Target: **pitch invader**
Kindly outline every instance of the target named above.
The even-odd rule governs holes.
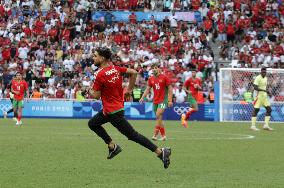
[[[28,86],[27,82],[24,80],[23,79],[21,73],[17,72],[16,75],[15,79],[12,80],[11,86],[11,90],[14,95],[13,105],[14,113],[15,114],[17,114],[17,121],[16,125],[21,125],[22,123],[21,118],[22,120],[22,109],[24,105],[24,96],[26,92],[27,96],[28,97],[29,97]]]
[[[133,69],[111,65],[111,59],[112,55],[111,50],[105,47],[103,48],[97,48],[93,55],[94,64],[99,67],[99,70],[95,73],[94,78],[94,84],[92,88],[88,91],[91,96],[96,99],[100,99],[101,97],[103,109],[96,114],[88,123],[90,129],[96,133],[100,137],[101,137],[108,146],[109,150],[109,154],[107,159],[111,159],[121,152],[122,148],[117,144],[115,143],[102,126],[104,123],[110,122],[115,128],[129,139],[143,146],[151,151],[156,153],[157,155],[162,161],[164,165],[164,168],[169,168],[170,162],[171,148],[160,148],[153,143],[147,138],[141,134],[137,132],[125,118],[124,115],[124,96],[129,98],[133,90],[136,80],[137,75],[137,71]],[[129,75],[129,83],[125,94],[123,94],[122,81],[122,74],[126,74],[125,73]]]
[[[266,68],[261,68],[261,74],[256,77],[253,84],[254,88],[257,92],[257,96],[253,104],[254,104],[254,110],[251,121],[252,121],[250,129],[254,131],[258,131],[259,129],[255,127],[258,111],[259,113],[260,107],[265,107],[266,111],[265,119],[265,123],[263,127],[264,130],[268,130],[269,131],[274,130],[268,126],[271,114],[271,106],[269,100],[268,95],[271,96],[271,94],[268,89],[267,86],[267,78],[266,76],[267,72]]]
[[[173,93],[173,89],[170,82],[169,78],[166,75],[162,74],[158,64],[153,64],[151,67],[153,72],[153,76],[152,76],[148,79],[148,83],[147,87],[140,100],[140,104],[141,103],[145,100],[144,99],[149,93],[151,89],[152,88],[153,88],[154,94],[153,105],[157,123],[154,130],[154,134],[152,138],[153,140],[157,140],[159,138],[157,138],[160,132],[161,136],[161,140],[165,141],[167,139],[166,135],[165,126],[163,122],[163,115],[165,111],[166,108],[169,107],[173,106],[172,97]]]
[[[11,84],[13,80],[15,79],[15,74],[12,79],[11,83],[10,82],[8,86],[10,93],[9,91],[9,96],[12,106],[12,108],[11,109],[7,111],[3,111],[4,118],[7,118],[7,115],[13,112],[14,112],[13,105],[14,95],[11,91]],[[13,120],[17,121],[17,113],[14,113],[14,115]]]
[[[196,112],[198,111],[197,98],[198,92],[201,88],[201,81],[200,79],[196,77],[196,70],[192,70],[192,77],[188,79],[185,81],[183,89],[188,93],[188,102],[191,107],[186,113],[187,114],[182,114],[181,119],[181,123],[186,129],[188,126],[188,125],[187,121],[192,113]]]

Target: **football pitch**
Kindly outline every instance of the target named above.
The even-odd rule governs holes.
[[[185,129],[176,121],[166,121],[167,141],[155,141],[160,146],[168,146],[172,148],[171,163],[170,167],[165,170],[162,163],[154,154],[135,143],[128,140],[109,124],[104,125],[114,141],[120,144],[124,150],[112,160],[106,160],[108,151],[104,142],[91,132],[87,125],[87,120],[37,119],[24,119],[22,127],[16,127],[14,122],[10,119],[0,119],[0,188],[20,188],[24,187],[79,188],[84,187],[139,188],[148,187],[189,188],[284,188],[284,124],[271,124],[276,131],[269,132],[265,131],[253,132],[249,130],[249,123],[233,123],[191,122],[189,128]],[[130,121],[137,131],[151,139],[155,121]]]

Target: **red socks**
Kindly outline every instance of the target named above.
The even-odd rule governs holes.
[[[165,135],[165,128],[164,127],[160,127],[160,132],[163,138]]]
[[[20,115],[18,115],[18,121],[21,121],[22,116]]]
[[[154,136],[157,136],[158,135],[160,130],[160,126],[156,125],[154,131]]]
[[[188,120],[190,116],[193,112],[196,112],[196,110],[195,110],[191,108],[192,109],[188,109],[190,110],[186,113],[186,118],[184,119]]]
[[[154,136],[157,136],[159,133],[160,132],[162,136],[163,137],[164,137],[166,133],[165,132],[165,128],[163,127],[159,127],[161,126],[156,125],[154,131]]]

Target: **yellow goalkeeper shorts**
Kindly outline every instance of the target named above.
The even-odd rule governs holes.
[[[265,97],[258,96],[257,98],[256,96],[256,98],[253,104],[254,104],[254,108],[266,107],[270,106],[270,102],[267,96]]]

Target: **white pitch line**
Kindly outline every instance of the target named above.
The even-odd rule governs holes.
[[[238,140],[253,139],[256,137],[252,135],[251,135],[229,133],[207,132],[197,131],[171,131],[169,132],[178,133],[185,133],[181,135],[187,135],[187,137],[185,139],[183,136],[178,138],[172,137],[168,137],[169,140]],[[56,132],[57,133],[51,132],[49,132],[49,134],[53,135],[57,135],[76,136],[93,136],[92,134],[86,133],[79,133],[81,132],[76,133]],[[209,137],[190,137],[191,132],[192,133],[198,134],[217,135],[224,135],[229,137],[217,137],[219,136],[213,137],[215,136]],[[53,130],[66,130],[56,127],[32,127],[32,129],[38,128],[39,129],[45,129],[45,128]],[[78,130],[88,130],[88,128],[78,128],[80,129],[75,129]],[[111,134],[111,136],[120,136],[120,134]],[[123,138],[116,138],[118,140]],[[27,134],[22,132],[21,134]]]
[[[237,140],[254,139],[255,137],[256,136],[248,135],[237,134],[223,133],[214,133],[215,135],[217,134],[226,135],[230,137],[189,137],[191,136],[186,137],[182,136],[183,137],[168,137],[168,140]],[[53,133],[55,132],[49,132],[49,134],[40,134],[41,135],[51,135],[49,136],[56,135],[60,135],[74,137],[80,137],[80,139],[88,138],[96,139],[96,135],[95,134],[83,133],[73,133],[59,132]],[[123,140],[127,139],[121,136],[123,135],[117,134],[110,134],[110,136],[114,137],[118,137],[113,139],[119,140]],[[21,135],[30,135],[30,133],[24,132],[22,132]],[[39,135],[38,133],[34,135],[37,136]],[[237,137],[232,137],[232,136],[236,136]],[[204,133],[206,132],[201,132]],[[211,134],[213,134],[212,132]],[[99,139],[98,137],[97,139]]]
[[[231,133],[226,133],[210,132],[193,131],[188,132],[180,131],[171,131],[173,132],[180,133],[184,133],[188,134],[192,133],[203,134],[223,135],[232,136],[232,137],[225,138],[221,137],[206,137],[188,138],[185,140],[199,140],[197,139],[202,140],[236,140],[249,139],[253,139],[256,137],[252,135],[239,134]],[[174,139],[176,138],[171,138]],[[235,136],[237,137],[234,137]]]

